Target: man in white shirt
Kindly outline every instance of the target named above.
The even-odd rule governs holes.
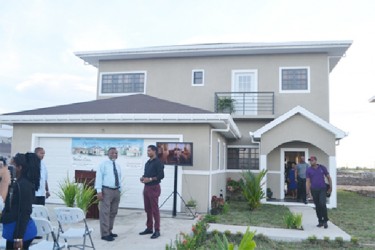
[[[118,156],[118,152],[116,148],[112,147],[108,150],[108,159],[102,162],[99,166],[96,172],[95,187],[97,193],[97,197],[100,202],[99,207],[100,231],[102,240],[113,241],[118,235],[112,232],[113,227],[115,218],[117,214],[120,201],[121,185],[121,168],[118,163],[115,162]]]
[[[42,147],[39,147],[35,148],[34,152],[38,157],[41,161],[41,168],[40,181],[40,185],[39,189],[35,192],[35,199],[34,204],[43,205],[45,205],[45,201],[50,195],[48,184],[48,172],[45,164],[44,163],[43,159],[45,155],[45,151]]]

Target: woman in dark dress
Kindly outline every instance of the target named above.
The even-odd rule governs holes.
[[[13,160],[16,171],[16,180],[9,189],[1,219],[3,226],[3,232],[2,236],[6,239],[6,249],[28,249],[37,232],[35,224],[31,218],[32,208],[32,204],[35,198],[35,190],[39,189],[40,171],[40,159],[33,153],[28,153],[24,154],[16,154]]]
[[[289,184],[288,188],[291,192],[293,200],[297,198],[297,188],[296,171],[296,163],[294,162],[292,163],[292,167],[289,171],[288,176],[288,184]]]

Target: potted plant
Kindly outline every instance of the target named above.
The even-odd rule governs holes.
[[[76,193],[77,195],[78,189],[77,184],[73,182],[69,179],[68,175],[67,178],[61,183],[59,183],[59,187],[60,189],[56,195],[62,200],[67,207],[73,207],[75,203]]]
[[[96,197],[96,190],[85,182],[83,183],[79,183],[76,195],[76,206],[82,209],[84,212],[86,214],[88,210],[91,205],[97,203],[98,201]]]
[[[185,212],[187,215],[191,215],[192,213],[193,217],[196,213],[197,201],[193,199],[191,199],[187,201],[186,204],[185,208]]]
[[[221,197],[217,197],[215,194],[211,199],[211,212],[210,210],[211,215],[217,215],[221,213],[222,213],[225,203],[224,199]]]
[[[76,183],[72,181],[68,177],[61,183],[59,183],[60,190],[58,191],[57,195],[64,203],[68,207],[74,207],[75,205],[83,210],[86,215],[89,207],[93,204],[97,202],[97,199],[95,195],[95,189],[91,186],[86,183],[87,182],[81,183]]]
[[[267,188],[267,198],[271,199],[273,195],[273,193],[271,189],[269,188]]]
[[[234,110],[234,105],[235,99],[233,99],[228,97],[224,97],[222,98],[218,98],[218,100],[217,107],[219,112],[228,113],[232,113],[236,110]]]

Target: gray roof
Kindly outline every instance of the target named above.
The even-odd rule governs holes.
[[[142,94],[135,94],[137,95],[132,95],[116,97],[85,102],[57,106],[37,109],[17,112],[4,114],[2,115],[55,115],[78,114],[204,114],[213,113],[213,112],[193,107],[186,105],[157,98]]]
[[[157,58],[188,57],[217,56],[240,55],[284,54],[309,53],[323,53],[329,55],[330,66],[330,70],[332,70],[351,45],[353,41],[304,41],[302,42],[290,42],[268,43],[223,43],[201,44],[166,46],[160,46],[140,48],[125,49],[96,51],[87,51],[75,52],[75,55],[83,60],[87,63],[92,65],[98,68],[99,61],[114,60],[148,59]]]

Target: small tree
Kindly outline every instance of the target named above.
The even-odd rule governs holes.
[[[265,176],[267,172],[267,170],[263,170],[261,171],[256,175],[249,170],[242,172],[243,179],[244,181],[242,184],[241,182],[242,192],[250,207],[250,210],[253,210],[257,208],[261,205],[261,200],[266,197],[264,196],[266,195],[264,191],[263,192],[263,187],[265,183],[263,182],[262,181]]]

